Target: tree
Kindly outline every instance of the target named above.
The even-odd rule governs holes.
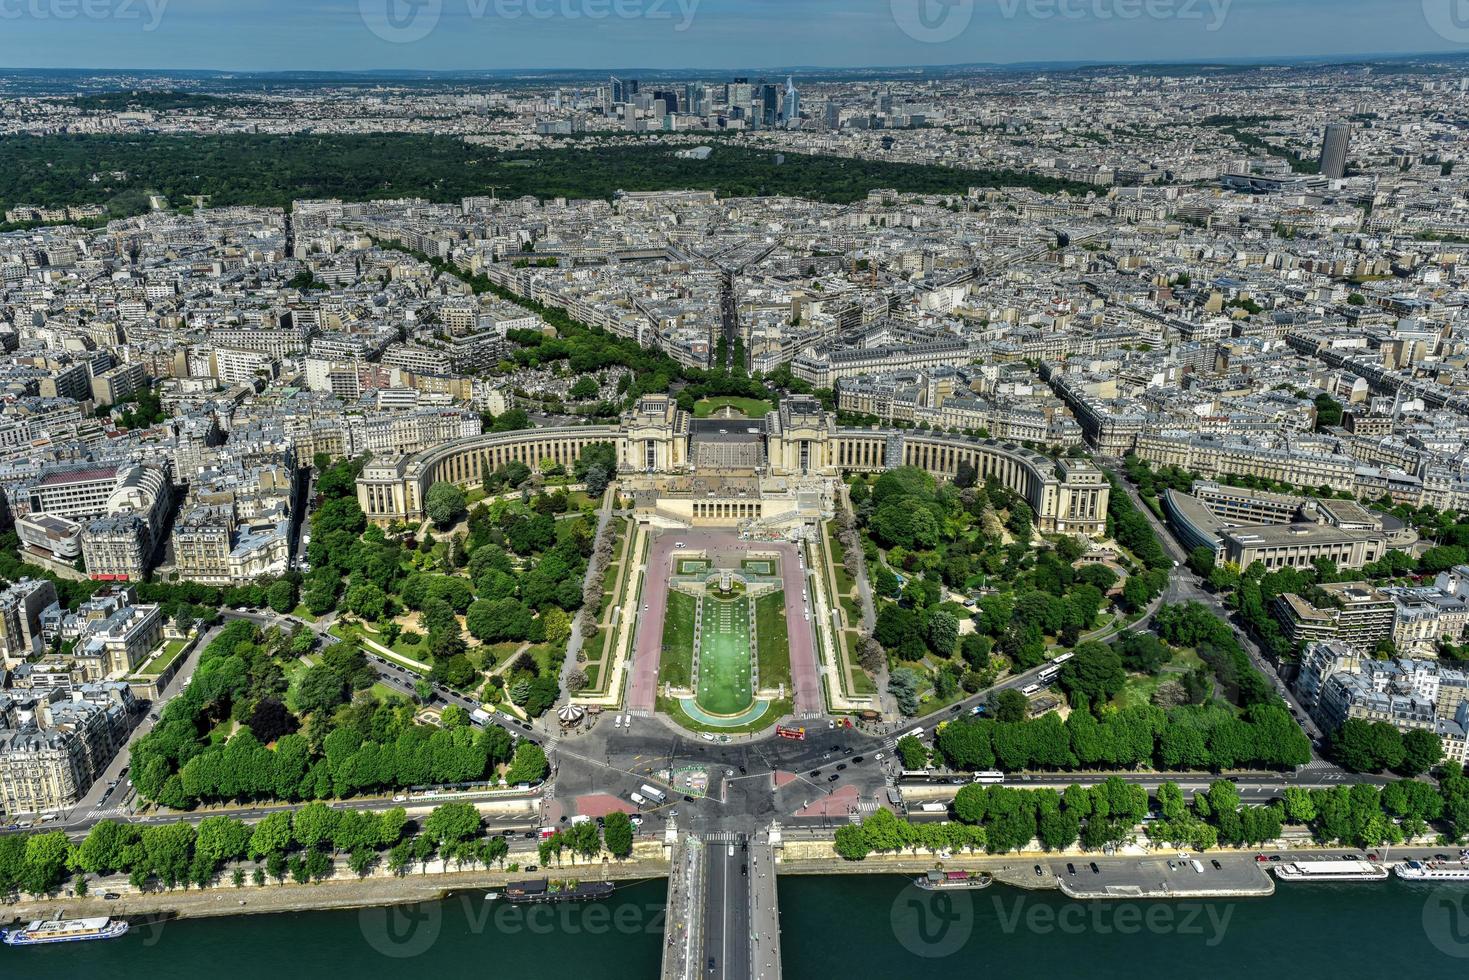
[[[364,620],[375,621],[383,617],[386,609],[387,597],[383,590],[374,584],[365,583],[349,588],[345,596],[345,604],[347,609]]]
[[[1028,713],[1029,703],[1027,698],[1021,691],[1011,688],[1007,688],[996,693],[992,699],[992,713],[998,721],[1008,723],[1016,723],[1024,721]]]
[[[1215,553],[1213,549],[1205,545],[1200,545],[1191,551],[1188,558],[1189,568],[1197,575],[1203,578],[1208,578],[1215,565]]]
[[[1343,406],[1327,393],[1322,393],[1315,398],[1314,402],[1317,416],[1316,425],[1318,431],[1341,425],[1343,413]]]
[[[478,836],[481,830],[481,818],[476,808],[471,803],[448,803],[435,808],[424,823],[424,832],[442,848],[446,844],[451,844],[470,840]]]
[[[268,815],[255,824],[248,846],[248,852],[251,857],[257,859],[263,856],[284,853],[292,843],[291,814],[287,811],[277,811]]]
[[[298,726],[295,718],[290,713],[282,701],[273,697],[260,698],[253,707],[246,723],[261,743],[268,744],[274,742],[283,736],[294,732]]]
[[[494,600],[478,600],[470,606],[466,620],[470,633],[482,642],[493,643],[508,641],[521,641],[528,638],[534,617],[529,607],[515,598],[505,598]]]
[[[296,587],[292,582],[286,579],[281,579],[272,584],[267,590],[267,601],[272,610],[281,614],[286,614],[295,608],[298,599]]]
[[[888,684],[889,692],[895,699],[901,712],[907,716],[914,716],[918,711],[917,674],[909,668],[898,668],[890,671]]]
[[[905,736],[896,743],[896,750],[901,758],[904,769],[911,770],[922,770],[927,768],[928,762],[928,752],[917,738],[912,736]]]
[[[605,816],[603,834],[608,851],[615,857],[621,859],[629,857],[632,852],[634,832],[629,816],[621,811],[615,811]]]
[[[512,762],[505,778],[508,784],[534,783],[544,779],[548,772],[549,768],[544,752],[539,745],[523,739],[516,748]]]
[[[862,826],[847,823],[839,826],[835,834],[835,849],[839,856],[847,860],[854,861],[862,860],[870,853],[872,849],[868,842],[868,837]]]
[[[66,834],[60,830],[47,833],[35,834],[25,838],[22,863],[18,884],[21,890],[37,896],[48,893],[61,885],[70,851],[70,845]]]
[[[343,676],[323,663],[316,663],[303,675],[296,696],[296,703],[303,714],[321,713],[326,715],[350,699],[350,688]]]
[[[1415,729],[1402,734],[1403,758],[1395,770],[1405,776],[1417,776],[1431,771],[1443,758],[1442,739],[1436,734],[1422,729]]]
[[[927,625],[927,637],[929,645],[934,652],[945,658],[952,657],[959,638],[959,624],[951,613],[941,609],[930,613]]]
[[[1354,771],[1368,773],[1378,772],[1385,768],[1396,768],[1404,763],[1405,749],[1402,734],[1385,722],[1370,723],[1362,719],[1353,718],[1347,720],[1333,736],[1331,742],[1334,755],[1343,766]]]
[[[1074,657],[1063,666],[1060,675],[1060,684],[1073,696],[1082,695],[1091,703],[1103,703],[1110,700],[1126,684],[1126,675],[1123,669],[1121,656],[1109,645],[1096,642],[1087,642],[1076,648]]]
[[[424,512],[432,522],[441,528],[449,527],[458,521],[466,512],[467,507],[464,493],[456,485],[440,481],[432,485],[425,497]]]

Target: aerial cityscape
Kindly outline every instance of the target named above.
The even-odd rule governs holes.
[[[1469,954],[1469,33],[1445,3],[1360,2],[1316,33],[1325,4],[925,0],[762,3],[456,3],[451,0],[263,1],[253,13],[198,3],[0,1],[0,945],[0,963],[116,980],[224,970],[298,977],[417,964],[538,976],[813,978],[1020,970],[1119,976],[1180,965],[1205,978],[1288,970],[1305,978],[1448,977]]]

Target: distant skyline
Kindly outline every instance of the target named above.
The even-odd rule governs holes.
[[[0,67],[265,70],[514,69],[685,68],[708,72],[755,66],[798,65],[827,68],[1063,61],[1115,62],[1274,59],[1469,51],[1469,16],[1459,17],[1458,0],[0,0]]]

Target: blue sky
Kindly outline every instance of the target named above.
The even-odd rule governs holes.
[[[686,67],[703,71],[783,65],[848,66],[1061,60],[1159,61],[1469,50],[1469,0],[0,0],[0,67],[89,67],[265,69]]]

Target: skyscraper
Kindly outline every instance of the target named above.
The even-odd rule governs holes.
[[[1320,173],[1329,179],[1342,179],[1345,175],[1346,165],[1352,127],[1346,122],[1330,123],[1326,128],[1320,160]]]
[[[793,78],[788,77],[783,114],[783,118],[788,122],[800,119],[800,98],[797,90],[794,85]]]

